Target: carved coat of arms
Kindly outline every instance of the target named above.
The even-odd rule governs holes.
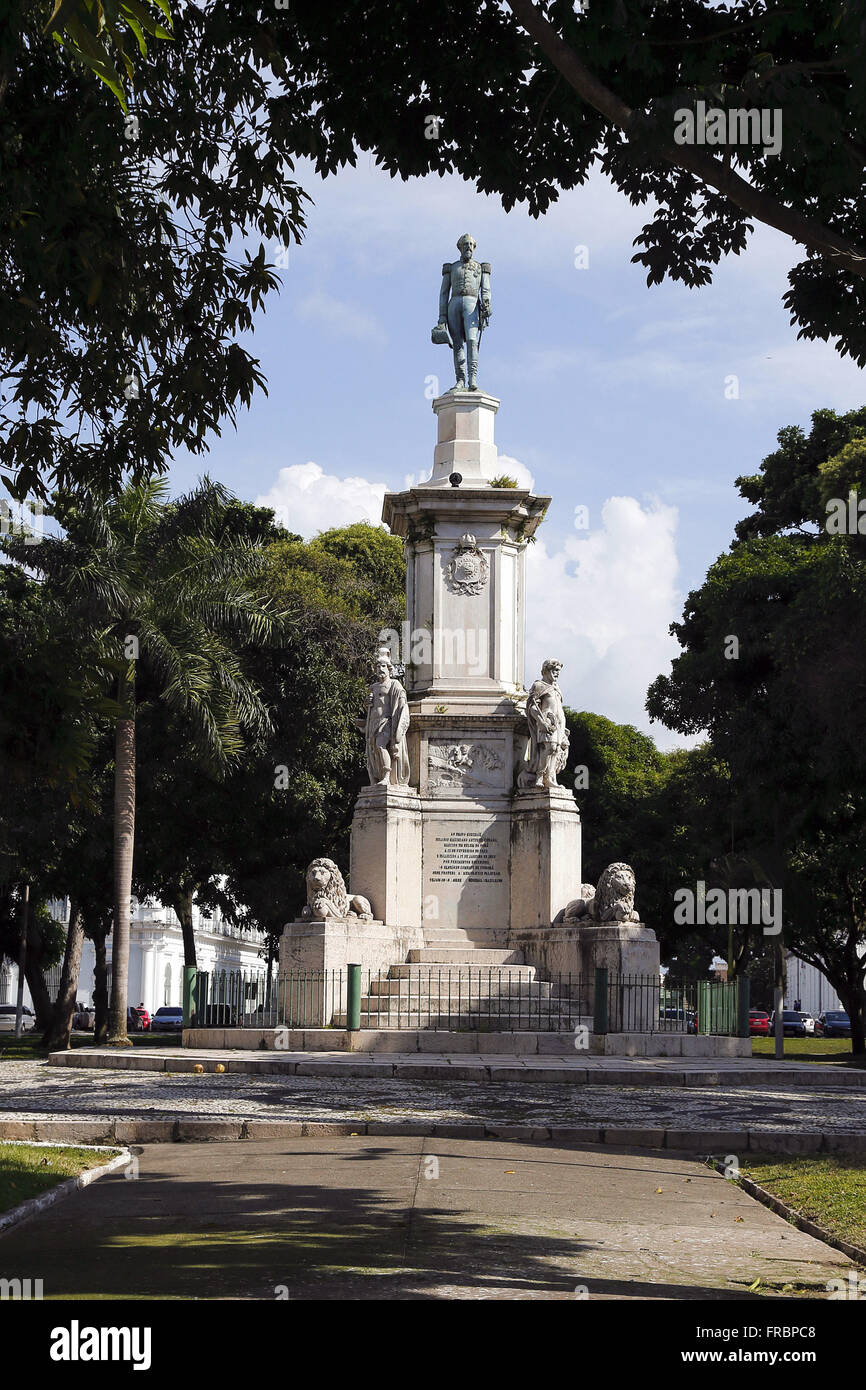
[[[489,572],[489,563],[479,548],[473,535],[465,533],[456,545],[447,566],[446,574],[450,587],[456,592],[472,595],[480,593],[487,583]]]

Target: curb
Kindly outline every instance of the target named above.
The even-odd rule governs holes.
[[[556,1142],[635,1147],[705,1155],[713,1151],[791,1154],[866,1154],[866,1131],[842,1133],[741,1130],[682,1130],[642,1127],[594,1127],[475,1122],[451,1123],[420,1118],[412,1121],[324,1120],[211,1119],[177,1116],[160,1119],[113,1119],[80,1121],[56,1119],[0,1121],[0,1139],[50,1142],[55,1139],[92,1147],[103,1141],[116,1146],[171,1142],[223,1142],[327,1136],[440,1137],[467,1139],[499,1139],[523,1142]]]
[[[0,1236],[12,1227],[47,1209],[59,1201],[86,1187],[99,1178],[128,1165],[132,1156],[127,1148],[118,1153],[115,1146],[78,1144],[59,1141],[36,1141],[6,1138],[2,1131],[7,1126],[0,1126],[0,1139],[8,1143],[19,1143],[28,1147],[64,1147],[87,1148],[98,1151],[113,1152],[115,1156],[104,1165],[86,1170],[77,1176],[69,1178],[43,1193],[26,1200],[10,1210],[0,1215]]]
[[[751,1196],[804,1232],[843,1253],[855,1262],[866,1268],[866,1250],[849,1243],[827,1231],[819,1225],[805,1217],[795,1209],[748,1177],[742,1175],[736,1180],[738,1185]],[[707,1160],[712,1163],[717,1172],[724,1174],[724,1165],[713,1157]]]

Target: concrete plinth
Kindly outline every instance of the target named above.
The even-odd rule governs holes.
[[[286,1025],[298,1023],[308,1027],[326,1026],[331,1023],[333,1015],[345,1011],[347,970],[348,963],[361,964],[362,982],[366,989],[367,973],[386,972],[394,962],[405,960],[409,951],[423,946],[423,930],[419,927],[403,927],[387,925],[381,921],[341,920],[332,918],[324,921],[302,919],[285,924],[280,943],[278,987],[281,1007],[285,1004]],[[321,989],[303,988],[298,983],[290,989],[279,981],[297,971],[333,972]]]
[[[609,1027],[616,1032],[641,1033],[654,1031],[658,1025],[660,951],[655,932],[641,923],[609,923],[581,925],[559,924],[540,929],[511,931],[508,937],[508,948],[522,952],[526,962],[548,976],[571,975],[580,978],[584,990],[579,1001],[585,1010],[592,1011],[595,969],[607,968],[611,983],[630,976],[630,983],[611,991],[609,1001]],[[636,980],[646,980],[647,987],[642,989]]]
[[[367,897],[377,917],[387,923],[398,923],[408,928],[421,927],[421,802],[417,791],[409,787],[371,786],[363,789],[357,800],[351,831],[350,880],[353,892]]]
[[[511,930],[546,928],[569,901],[579,894],[581,881],[581,828],[579,811],[571,791],[562,787],[522,789],[514,795],[511,822]]]

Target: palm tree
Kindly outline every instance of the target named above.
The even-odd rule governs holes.
[[[112,986],[108,1044],[128,1046],[127,1023],[130,915],[135,834],[136,714],[141,682],[149,697],[164,700],[172,712],[188,722],[203,762],[222,773],[238,762],[248,740],[263,736],[270,727],[269,712],[246,673],[239,652],[244,646],[270,643],[283,631],[283,614],[255,590],[254,580],[266,563],[256,542],[233,535],[226,521],[231,494],[205,477],[190,494],[169,503],[165,480],[147,480],[127,486],[121,494],[108,498],[81,492],[61,502],[55,511],[66,537],[45,539],[28,559],[62,595],[69,612],[85,622],[98,641],[99,665],[116,687],[116,700],[104,705],[114,722],[114,894]]]

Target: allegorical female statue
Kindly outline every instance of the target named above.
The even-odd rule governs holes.
[[[535,787],[553,787],[558,785],[557,775],[565,766],[570,745],[564,713],[562,695],[558,685],[558,677],[562,667],[562,662],[550,659],[543,662],[541,679],[534,682],[527,697],[526,714],[530,732],[530,754],[527,766],[519,775],[518,786],[523,789]]]
[[[451,345],[453,350],[456,381],[452,390],[477,390],[478,353],[481,335],[491,315],[490,281],[491,267],[488,262],[478,263],[473,259],[476,242],[467,232],[457,242],[460,260],[443,264],[439,303],[439,319],[431,334],[433,343]]]
[[[409,722],[408,702],[404,688],[394,675],[394,668],[387,648],[379,648],[375,663],[376,678],[371,687],[366,719],[358,725],[364,729],[366,741],[366,760],[371,785],[408,785],[410,770],[406,738]]]

